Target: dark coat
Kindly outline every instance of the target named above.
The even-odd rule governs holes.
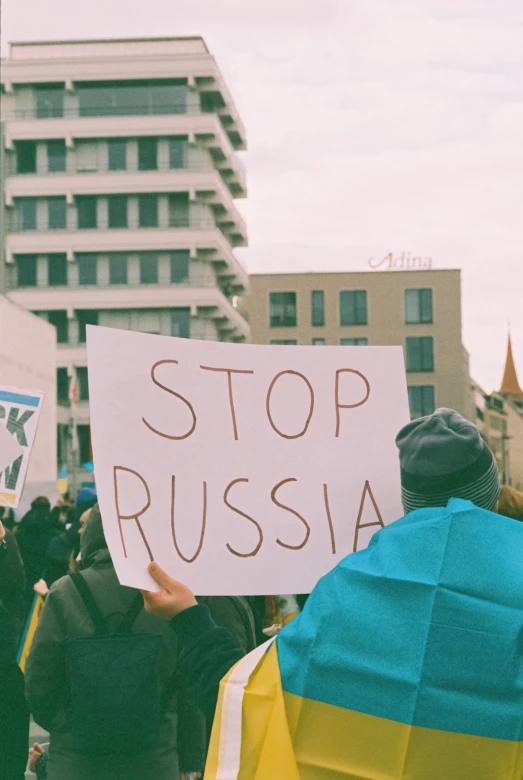
[[[6,529],[5,534],[5,546],[0,551],[0,600],[14,621],[18,631],[20,629],[23,618],[23,596],[26,583],[24,569],[16,539],[13,533]]]
[[[23,675],[16,661],[16,635],[13,621],[4,606],[0,602],[0,779],[5,780],[24,780],[24,774],[28,756],[29,724],[29,715],[24,695],[24,682]]]
[[[164,716],[159,739],[155,749],[125,757],[105,758],[79,753],[72,748],[68,719],[70,693],[63,644],[65,638],[93,635],[94,628],[86,608],[68,575],[54,583],[47,597],[26,667],[26,692],[31,711],[36,722],[51,733],[48,766],[48,780],[174,780],[178,780],[180,771],[198,771],[202,768],[205,735],[203,719],[197,710],[185,705],[187,697],[179,685]],[[92,512],[81,538],[82,574],[110,627],[114,629],[136,597],[136,590],[120,585],[106,547],[99,512]],[[159,671],[162,687],[166,687],[177,667],[177,643],[169,624],[161,619],[142,611],[133,625],[132,632],[161,634],[163,638],[159,663]],[[193,754],[187,754],[189,747]]]
[[[48,547],[51,541],[57,534],[58,530],[52,526],[50,513],[39,508],[32,508],[23,518],[17,531],[16,538],[25,569],[27,581],[28,596],[32,596],[32,589],[34,584],[45,575],[46,555]]]

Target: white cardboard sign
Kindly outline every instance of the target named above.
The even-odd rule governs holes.
[[[6,506],[17,509],[22,494],[31,452],[37,428],[44,397],[43,393],[36,391],[25,391],[10,387],[0,386],[0,506]]]
[[[98,494],[107,541],[121,583],[129,586],[151,588],[147,565],[152,558],[199,595],[308,593],[320,578],[348,553],[366,546],[373,532],[402,516],[396,434],[409,419],[403,353],[401,347],[305,347],[244,345],[180,339],[90,326],[87,337],[92,437]]]

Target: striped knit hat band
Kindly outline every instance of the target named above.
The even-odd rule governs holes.
[[[459,487],[436,494],[425,494],[413,492],[402,485],[402,502],[405,513],[407,514],[419,508],[434,507],[445,507],[451,498],[459,498],[470,501],[480,508],[492,510],[496,504],[500,493],[500,485],[497,466],[493,458],[488,473],[483,475],[475,481]]]

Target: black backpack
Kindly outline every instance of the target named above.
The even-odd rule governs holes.
[[[174,676],[162,697],[158,666],[158,659],[162,638],[160,634],[131,634],[132,625],[143,608],[142,596],[139,592],[127,612],[123,617],[116,633],[111,633],[103,616],[83,576],[76,572],[71,578],[86,606],[95,628],[94,636],[65,639],[65,650],[70,680],[71,702],[69,723],[73,747],[84,752],[115,755],[146,750],[157,744],[163,711],[172,696]]]

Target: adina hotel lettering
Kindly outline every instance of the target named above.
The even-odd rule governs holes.
[[[409,252],[404,252],[396,255],[392,251],[380,259],[372,257],[368,261],[369,267],[373,269],[392,270],[431,270],[433,261],[431,257],[414,256]]]

